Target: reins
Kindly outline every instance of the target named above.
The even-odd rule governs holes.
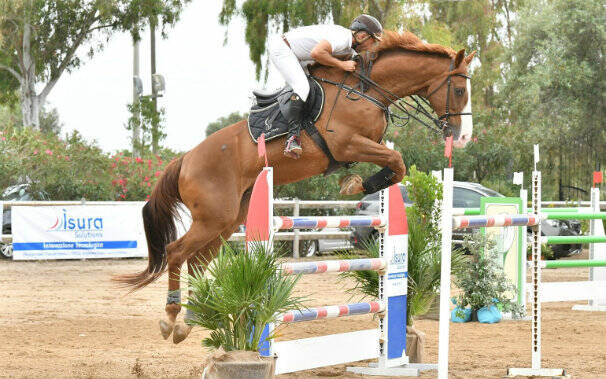
[[[388,122],[391,121],[394,125],[402,127],[407,125],[411,118],[422,124],[434,133],[443,133],[446,137],[452,134],[452,128],[448,121],[450,117],[461,115],[470,115],[473,113],[467,112],[450,113],[450,96],[451,80],[452,76],[459,76],[468,79],[472,79],[468,76],[460,73],[449,74],[445,80],[425,97],[414,95],[408,97],[413,101],[408,101],[404,98],[401,98],[392,92],[384,88],[370,78],[370,71],[373,64],[368,64],[368,74],[361,72],[353,72],[353,75],[360,80],[359,86],[362,90],[343,84],[350,73],[346,72],[341,83],[327,79],[317,77],[312,75],[313,78],[321,82],[337,86],[339,89],[325,127],[328,131],[328,125],[340,94],[343,89],[347,91],[346,97],[353,101],[363,98],[372,103],[383,111]],[[447,96],[445,108],[445,112],[442,116],[436,117],[428,111],[426,107],[430,106],[428,99],[444,86],[447,83]],[[388,104],[387,106],[378,99],[365,93],[365,85],[374,89]],[[389,106],[394,106],[396,109],[405,114],[405,116],[400,116],[390,111]],[[433,125],[420,118],[419,114],[433,121]],[[453,70],[454,61],[450,62],[449,72]],[[350,94],[356,94],[359,98],[351,98]],[[393,119],[398,119],[402,121],[399,125]]]

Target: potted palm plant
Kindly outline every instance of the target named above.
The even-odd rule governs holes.
[[[218,255],[212,262],[203,262],[187,277],[191,292],[187,304],[182,305],[188,309],[189,316],[188,323],[209,330],[210,334],[202,340],[202,345],[217,351],[208,359],[202,379],[269,378],[274,378],[274,368],[273,359],[259,356],[260,345],[263,339],[271,339],[275,335],[262,336],[266,325],[277,321],[277,315],[289,310],[301,308],[301,298],[291,295],[299,276],[287,276],[280,268],[279,255],[265,243],[254,243],[246,250],[244,246],[224,244]]]

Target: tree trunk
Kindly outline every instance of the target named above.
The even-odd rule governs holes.
[[[40,106],[41,108],[40,100],[36,93],[35,84],[36,75],[35,66],[35,62],[31,53],[31,25],[25,18],[24,24],[22,60],[23,68],[23,79],[21,83],[21,103],[23,122],[23,126],[27,127],[31,127],[38,130],[40,126],[39,118]]]

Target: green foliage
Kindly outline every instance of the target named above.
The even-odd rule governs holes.
[[[205,133],[207,137],[219,130],[236,123],[240,121],[248,118],[248,113],[241,114],[238,112],[231,112],[228,116],[219,118],[215,121],[207,125]]]
[[[37,122],[39,109],[44,104],[49,93],[65,71],[69,72],[81,67],[86,57],[91,58],[102,49],[114,33],[128,31],[137,39],[141,30],[150,22],[161,24],[164,36],[166,26],[175,24],[184,6],[189,0],[56,0],[52,1],[40,0],[2,0],[0,4],[0,100],[6,99],[14,102],[14,92],[19,87],[24,117],[23,123],[27,126],[40,126]],[[84,45],[91,45],[90,49],[84,52],[79,48]]]
[[[539,258],[546,260],[553,260],[555,259],[555,255],[553,251],[552,247],[546,244],[541,244],[541,257]],[[531,261],[532,259],[532,245],[529,243],[527,246],[527,260]]]
[[[162,150],[158,156],[149,153],[141,157],[132,157],[127,153],[119,153],[110,157],[94,144],[85,141],[77,131],[62,138],[54,134],[35,131],[29,128],[18,128],[8,127],[0,131],[0,190],[15,184],[29,183],[33,192],[44,192],[53,200],[79,200],[83,198],[90,200],[145,200],[151,192],[153,185],[167,163],[178,154],[169,150]]]
[[[113,196],[112,200],[123,200],[127,201],[148,200],[150,196],[155,184],[160,176],[163,169],[177,154],[169,150],[162,150],[158,156],[148,152],[141,157],[132,157],[129,152],[121,152],[111,156],[107,171],[111,178],[111,184],[113,188]]]
[[[442,194],[442,188],[435,178],[419,171],[413,166],[410,171],[410,175],[404,178],[409,195],[415,205],[406,208],[408,227],[408,281],[407,304],[407,325],[412,325],[415,316],[420,316],[428,312],[439,288],[441,273],[441,237],[438,224]],[[378,297],[378,273],[373,271],[355,271],[339,274],[344,278],[350,278],[354,280],[356,286],[348,291],[352,293],[358,293],[364,296],[374,298]],[[369,257],[379,257],[379,250],[378,241],[363,241],[362,254]],[[454,250],[451,259],[452,270],[455,274],[460,270],[465,260],[462,250]],[[345,258],[349,258],[351,254],[342,254]]]
[[[546,196],[557,196],[563,201],[565,194],[556,187],[561,182],[587,188],[591,185],[591,172],[598,163],[603,163],[606,144],[603,122],[606,115],[605,97],[606,91],[606,56],[603,48],[606,43],[606,8],[601,0],[542,0],[530,2],[519,13],[514,44],[509,53],[511,62],[505,76],[505,81],[502,91],[502,108],[508,110],[507,116],[513,127],[527,130],[523,147],[530,152],[532,143],[541,143],[542,166],[553,174],[543,177]],[[524,165],[529,169],[532,163],[529,159]]]
[[[222,348],[226,351],[239,350],[257,351],[265,324],[277,321],[277,314],[300,308],[302,298],[293,296],[292,291],[300,276],[290,276],[281,270],[277,255],[269,247],[262,243],[252,244],[249,251],[226,244],[212,262],[199,262],[192,275],[187,276],[189,287],[192,291],[187,304],[182,305],[194,313],[194,318],[187,321],[193,325],[198,325],[210,331],[210,335],[202,340],[202,345],[212,348]],[[274,331],[269,338],[276,336]]]
[[[147,96],[142,96],[137,103],[127,105],[127,109],[131,115],[128,120],[125,126],[128,131],[135,129],[139,129],[141,139],[137,141],[133,141],[133,147],[135,152],[158,151],[159,147],[159,142],[165,138],[167,134],[163,133],[165,120],[164,116],[165,112],[165,108],[156,109],[152,98]]]
[[[304,0],[268,0],[264,1],[248,0],[239,3],[234,0],[223,0],[222,10],[219,16],[219,22],[223,25],[228,26],[234,17],[241,16],[246,21],[245,38],[246,42],[249,46],[251,61],[255,64],[257,80],[261,75],[263,64],[262,57],[265,52],[268,33],[270,31],[286,32],[291,28],[325,22],[332,20],[334,23],[348,27],[353,19],[361,13],[367,13],[376,17],[386,26],[400,26],[403,21],[403,16],[399,6],[407,2],[402,0],[345,0],[341,1],[327,0],[308,1]]]
[[[96,145],[87,143],[76,131],[62,139],[53,134],[46,134],[26,128],[17,129],[9,128],[2,131],[2,136],[0,142],[0,150],[4,152],[0,156],[0,188],[22,183],[30,183],[34,192],[46,192],[52,200],[78,200],[82,198],[93,199],[106,199],[111,190],[111,180],[106,168],[108,163],[107,155],[102,152]]]
[[[472,238],[466,238],[464,246],[472,255],[471,259],[467,261],[456,275],[454,283],[462,290],[462,294],[457,297],[456,303],[463,308],[469,306],[474,310],[492,305],[496,302],[501,311],[510,312],[515,319],[523,316],[523,307],[514,300],[512,295],[516,293],[515,286],[507,278],[499,261],[498,255],[494,247],[494,242],[477,232]]]

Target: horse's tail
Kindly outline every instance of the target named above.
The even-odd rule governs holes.
[[[178,189],[178,182],[183,156],[169,163],[157,183],[148,202],[143,206],[142,214],[148,249],[148,268],[139,273],[118,275],[114,276],[113,280],[137,290],[153,282],[163,274],[167,267],[166,245],[175,240],[177,235],[175,220],[179,218],[177,205],[181,200]]]

